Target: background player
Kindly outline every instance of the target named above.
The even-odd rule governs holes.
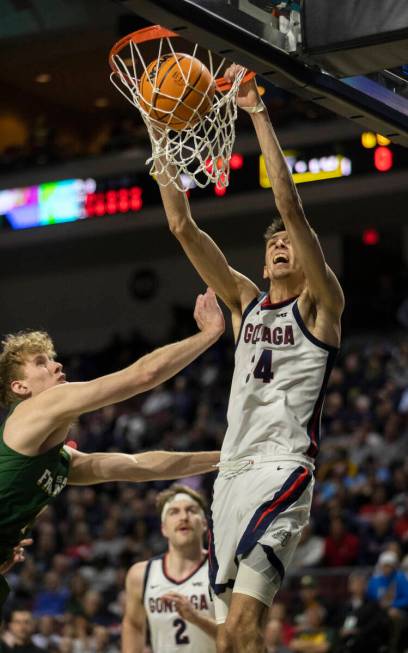
[[[191,216],[187,198],[172,185],[160,188],[169,226],[198,272],[230,309],[237,347],[228,414],[228,428],[222,448],[220,473],[215,483],[213,509],[214,531],[210,549],[210,574],[215,596],[216,621],[221,625],[217,637],[217,647],[220,652],[258,652],[264,650],[260,626],[279,586],[309,515],[313,482],[313,462],[318,450],[320,417],[327,381],[340,341],[340,320],[344,304],[343,294],[335,275],[326,264],[318,239],[305,218],[302,205],[266,110],[258,94],[255,80],[241,85],[237,100],[239,106],[251,115],[281,218],[274,221],[265,234],[266,244],[264,278],[269,280],[269,293],[262,294],[253,282],[229,266],[223,254],[209,236],[197,227]],[[234,64],[226,72],[225,77],[231,81],[238,70]],[[166,183],[165,172],[158,179]]]
[[[7,337],[0,359],[0,400],[11,409],[0,431],[0,564],[4,573],[22,556],[23,537],[37,515],[67,484],[84,485],[112,481],[143,481],[178,478],[210,471],[220,458],[218,452],[188,453],[148,452],[135,455],[116,453],[99,453],[85,454],[63,445],[73,421],[82,414],[126,399],[157,386],[174,375],[190,363],[216,341],[224,331],[224,320],[213,291],[209,290],[197,298],[194,315],[199,329],[198,333],[181,341],[161,348],[143,357],[130,366],[117,372],[86,382],[67,383],[60,363],[56,362],[53,343],[47,334],[40,332],[25,332]],[[0,575],[0,600],[4,602],[8,584]]]
[[[161,515],[162,533],[168,540],[168,552],[151,560],[137,563],[128,572],[126,583],[126,605],[122,631],[122,653],[142,653],[145,645],[147,623],[149,628],[152,649],[154,653],[181,651],[188,653],[215,653],[216,624],[210,613],[211,602],[208,586],[208,557],[203,548],[203,535],[207,525],[205,517],[205,503],[201,494],[181,485],[176,485],[158,495],[157,504]]]

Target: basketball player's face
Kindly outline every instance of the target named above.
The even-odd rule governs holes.
[[[293,248],[286,231],[281,231],[274,234],[274,236],[268,240],[266,247],[264,273],[264,278],[268,278],[272,281],[273,280],[283,279],[289,276],[300,276],[303,274],[294,254]]]
[[[28,355],[22,368],[23,374],[20,380],[11,382],[13,391],[22,396],[35,396],[48,389],[61,383],[66,383],[65,375],[62,371],[62,365],[50,358],[44,353],[37,353]]]
[[[206,522],[201,507],[193,500],[181,500],[171,504],[167,511],[162,527],[163,534],[175,548],[191,545],[191,544],[201,542],[206,526]]]

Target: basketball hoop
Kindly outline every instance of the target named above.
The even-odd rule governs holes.
[[[180,36],[176,33],[157,25],[136,31],[124,37],[113,46],[110,52],[109,61],[112,71],[110,78],[115,87],[138,109],[146,125],[152,144],[152,155],[146,162],[150,167],[150,175],[165,173],[166,180],[159,182],[165,186],[173,182],[180,191],[185,191],[189,182],[202,188],[212,182],[220,187],[226,187],[229,182],[229,163],[235,138],[235,122],[237,115],[237,106],[235,100],[240,84],[254,77],[255,73],[244,70],[239,72],[231,85],[221,74],[228,64],[224,58],[215,66],[213,53],[209,50],[204,51],[206,62],[200,49],[200,60],[207,68],[215,85],[209,110],[203,116],[194,109],[193,114],[194,119],[189,120],[177,130],[157,119],[157,111],[152,111],[151,106],[141,95],[141,81],[149,76],[153,94],[161,92],[156,86],[157,72],[152,75],[152,50],[151,41],[158,41],[157,62],[164,60],[169,56],[173,56],[181,77],[187,85],[189,81],[179,63],[181,56],[174,48],[173,41]],[[189,58],[196,57],[199,44],[191,44],[192,51]],[[178,121],[169,109],[168,123]],[[146,62],[146,54],[141,50],[149,51],[149,60]]]

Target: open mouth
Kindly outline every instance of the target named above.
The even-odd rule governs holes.
[[[284,254],[281,253],[274,256],[273,261],[274,264],[283,263],[288,263],[288,257]]]

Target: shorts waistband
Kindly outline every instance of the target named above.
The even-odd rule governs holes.
[[[302,456],[293,455],[268,455],[254,454],[256,455],[221,461],[218,465],[219,471],[224,477],[228,478],[249,470],[255,465],[264,464],[268,464],[280,462],[289,462],[305,466],[310,472],[313,472],[315,467],[312,461]]]

